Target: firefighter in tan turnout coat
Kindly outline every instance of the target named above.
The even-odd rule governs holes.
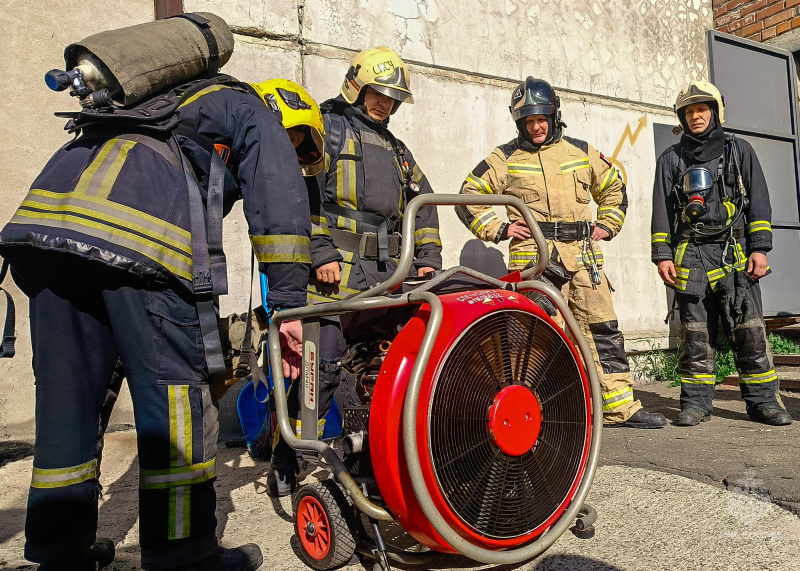
[[[609,240],[618,234],[624,221],[627,202],[625,187],[618,173],[598,151],[585,142],[563,136],[558,97],[547,82],[530,77],[514,89],[510,111],[520,133],[517,138],[497,148],[468,175],[460,190],[461,194],[509,194],[521,198],[529,207],[547,239],[550,259],[564,270],[571,279],[563,285],[562,291],[590,346],[599,373],[602,391],[605,424],[642,428],[661,428],[667,423],[662,414],[645,412],[633,395],[632,380],[622,334],[619,330],[607,279],[602,269],[603,257],[599,244],[601,240]],[[509,223],[503,222],[491,207],[456,207],[459,218],[480,240],[497,242],[511,238],[509,270],[520,270],[539,259],[536,245],[520,214],[512,209],[508,209]],[[598,203],[598,217],[592,222],[591,199]]]

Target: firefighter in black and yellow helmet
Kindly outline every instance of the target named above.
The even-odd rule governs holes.
[[[510,111],[519,133],[517,138],[495,149],[493,153],[474,168],[461,187],[461,194],[509,194],[521,198],[530,208],[548,242],[548,256],[563,284],[562,291],[588,342],[601,379],[604,424],[640,428],[661,428],[667,424],[662,414],[646,412],[633,393],[633,382],[607,279],[604,272],[600,241],[612,239],[621,231],[628,203],[625,185],[614,168],[599,152],[586,142],[564,136],[565,124],[561,121],[560,99],[550,84],[540,79],[529,77],[513,90]],[[508,209],[509,223],[502,222],[492,207],[460,206],[455,209],[460,219],[479,239],[496,242],[511,238],[509,270],[519,270],[536,261],[540,254],[521,215],[512,209]],[[593,199],[598,204],[597,215],[594,219],[590,203]]]
[[[773,366],[771,349],[767,341],[758,281],[769,272],[766,255],[772,248],[771,209],[766,180],[754,150],[748,142],[723,131],[724,100],[718,89],[707,81],[692,81],[677,95],[675,110],[683,132],[679,143],[666,150],[657,161],[653,198],[651,256],[664,283],[675,291],[680,316],[678,369],[681,380],[681,410],[674,424],[681,426],[692,426],[710,419],[716,378],[715,348],[721,316],[724,331],[734,351],[741,391],[750,419],[771,425],[787,425],[793,421],[778,397],[778,378]]]
[[[404,103],[413,103],[407,66],[389,47],[381,46],[359,53],[353,60],[344,77],[339,96],[321,104],[325,133],[325,168],[317,177],[323,198],[321,215],[312,232],[312,273],[308,294],[309,303],[320,303],[342,299],[387,279],[393,273],[400,253],[401,221],[406,204],[418,194],[432,192],[430,185],[408,148],[388,130],[389,117]],[[320,385],[332,389],[342,386],[337,392],[337,403],[344,408],[361,404],[339,363],[348,349],[337,320],[323,320],[320,341]],[[434,206],[420,209],[416,220],[414,274],[421,275],[441,268],[441,245],[437,212]],[[281,440],[274,449],[272,469],[268,481],[269,492],[277,496],[288,495],[294,487],[298,468],[294,451]]]

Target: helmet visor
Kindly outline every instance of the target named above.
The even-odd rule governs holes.
[[[411,93],[392,87],[385,85],[374,83],[370,83],[369,86],[379,93],[391,98],[401,103],[408,103],[413,104],[414,102]]]
[[[688,194],[702,193],[710,189],[713,184],[713,178],[711,173],[708,169],[700,167],[692,167],[684,174],[683,178],[684,192]]]
[[[555,114],[555,106],[550,104],[545,105],[526,105],[516,109],[511,110],[512,119],[516,121],[522,118],[534,115],[542,115],[547,116]]]

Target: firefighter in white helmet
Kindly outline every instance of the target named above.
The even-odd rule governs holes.
[[[628,203],[625,186],[614,167],[596,150],[586,142],[564,136],[559,97],[546,81],[529,77],[513,90],[510,110],[519,132],[517,138],[495,149],[493,153],[474,168],[461,187],[461,194],[509,194],[521,198],[530,208],[548,242],[550,264],[563,278],[562,291],[590,346],[599,375],[602,389],[604,424],[641,428],[661,428],[667,424],[662,414],[646,412],[633,394],[631,372],[613,306],[609,285],[604,272],[600,241],[613,239],[621,229]],[[540,254],[521,215],[512,209],[508,210],[510,223],[502,222],[492,207],[459,207],[455,208],[463,223],[480,239],[495,242],[511,239],[509,270],[519,270],[537,261]],[[591,199],[598,204],[597,218],[592,220]]]
[[[710,419],[716,379],[715,348],[720,317],[729,342],[734,351],[741,392],[750,419],[770,425],[789,425],[793,420],[783,407],[777,392],[779,385],[766,335],[758,281],[769,272],[766,255],[772,248],[771,209],[766,180],[754,150],[749,143],[724,132],[724,100],[715,85],[704,81],[692,81],[679,94],[674,107],[683,132],[679,143],[666,150],[657,161],[653,198],[651,256],[665,285],[675,291],[680,317],[678,370],[681,380],[681,409],[674,424],[681,426],[693,426]]]
[[[406,204],[417,195],[432,192],[430,185],[408,148],[388,130],[389,117],[404,103],[413,103],[408,70],[399,56],[388,47],[381,46],[359,53],[352,61],[343,81],[339,96],[321,104],[325,133],[325,169],[317,176],[324,201],[319,219],[312,219],[312,273],[308,296],[309,302],[316,303],[340,300],[387,279],[395,270],[401,243],[401,221]],[[329,319],[322,322],[320,345],[320,385],[331,392],[343,384],[337,395],[337,403],[344,407],[361,404],[339,362],[348,349],[338,321]],[[414,274],[419,275],[441,269],[441,245],[436,207],[426,207],[419,211],[416,218]],[[295,453],[281,440],[274,449],[272,467],[268,479],[268,491],[275,496],[288,495],[294,489],[298,467]],[[319,411],[326,410],[330,402],[324,402]]]

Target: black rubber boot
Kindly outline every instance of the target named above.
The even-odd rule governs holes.
[[[755,408],[748,413],[751,420],[774,426],[782,426],[792,424],[792,419],[789,413],[777,404],[771,405],[762,405]]]
[[[250,543],[232,549],[228,549],[220,547],[213,553],[207,557],[197,562],[174,568],[172,571],[255,571],[263,564],[263,558],[260,548],[255,544]]]
[[[711,414],[705,410],[691,405],[684,405],[678,415],[674,424],[677,426],[695,426],[701,422],[705,422],[711,420]]]
[[[642,409],[640,409],[620,425],[626,427],[645,429],[654,429],[663,428],[667,423],[666,419],[661,413],[651,413],[647,412]]]
[[[47,563],[39,565],[38,571],[94,571],[97,569],[101,569],[108,565],[114,560],[115,554],[115,547],[113,541],[108,538],[98,538],[89,551],[85,559],[77,561],[59,562]]]

